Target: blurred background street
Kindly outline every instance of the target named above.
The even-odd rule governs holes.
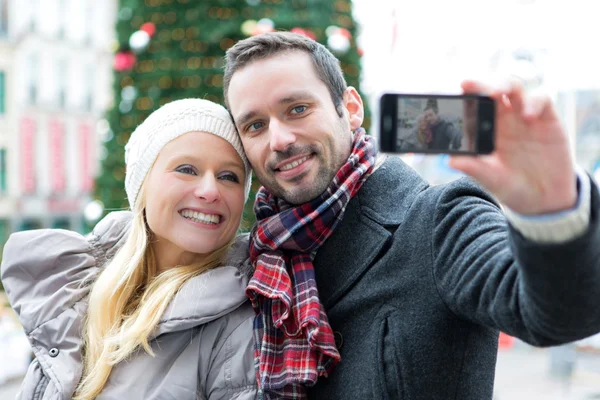
[[[365,127],[376,136],[378,97],[384,91],[459,93],[462,78],[495,79],[508,76],[520,78],[528,90],[543,90],[551,96],[568,131],[577,164],[600,180],[600,52],[595,51],[600,3],[591,0],[206,0],[0,0],[0,252],[11,232],[41,228],[64,228],[86,234],[106,212],[125,207],[123,147],[134,128],[152,111],[168,101],[186,97],[201,97],[223,103],[223,53],[239,39],[274,30],[291,30],[322,42],[339,58],[347,80],[363,94],[368,107]],[[499,349],[495,400],[553,399],[600,400],[600,340],[598,336],[559,349],[536,349],[515,341]],[[0,400],[13,399],[31,356],[25,337],[3,293],[0,281]],[[433,184],[445,183],[461,176],[447,166],[447,156],[402,155],[403,159]],[[244,216],[247,230],[254,220],[249,201]]]

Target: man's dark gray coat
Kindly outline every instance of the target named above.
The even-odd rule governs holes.
[[[315,257],[315,271],[321,299],[327,311],[342,358],[329,378],[321,378],[308,395],[312,399],[492,400],[499,329],[537,346],[549,346],[582,338],[600,331],[600,225],[598,221],[600,202],[597,186],[592,185],[590,226],[586,233],[570,242],[558,245],[540,245],[527,240],[511,227],[491,197],[467,177],[447,185],[430,186],[400,160],[389,158],[369,179],[349,204],[343,220]]]

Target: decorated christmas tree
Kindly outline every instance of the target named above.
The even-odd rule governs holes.
[[[124,163],[124,147],[131,133],[153,110],[170,101],[190,97],[200,97],[223,104],[222,86],[223,82],[223,57],[226,50],[245,37],[275,30],[293,31],[310,37],[325,45],[339,58],[348,83],[359,88],[360,52],[356,44],[357,27],[351,15],[351,0],[121,0],[119,4],[114,69],[114,105],[107,115],[108,125],[104,136],[105,144],[101,170],[96,182],[96,197],[103,203],[105,212],[128,207],[124,187],[125,168]],[[254,221],[251,202],[247,203],[244,215],[243,229],[248,229]],[[253,183],[253,192],[258,188],[258,182]]]

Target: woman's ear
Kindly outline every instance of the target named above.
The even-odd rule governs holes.
[[[344,91],[343,97],[344,105],[348,112],[350,127],[352,131],[353,131],[361,127],[364,119],[364,109],[362,100],[356,89],[350,86]]]

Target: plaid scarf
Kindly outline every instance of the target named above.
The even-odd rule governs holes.
[[[250,255],[255,271],[246,291],[257,314],[254,321],[255,354],[255,364],[260,396],[265,399],[306,399],[306,387],[314,386],[319,376],[327,376],[340,359],[328,318],[319,299],[312,259],[319,248],[332,233],[343,216],[347,204],[358,191],[374,166],[376,153],[373,139],[361,128],[354,133],[352,152],[346,163],[342,166],[325,192],[313,200],[300,206],[295,206],[275,197],[263,187],[258,191],[254,207],[258,222],[253,228],[250,239]]]

